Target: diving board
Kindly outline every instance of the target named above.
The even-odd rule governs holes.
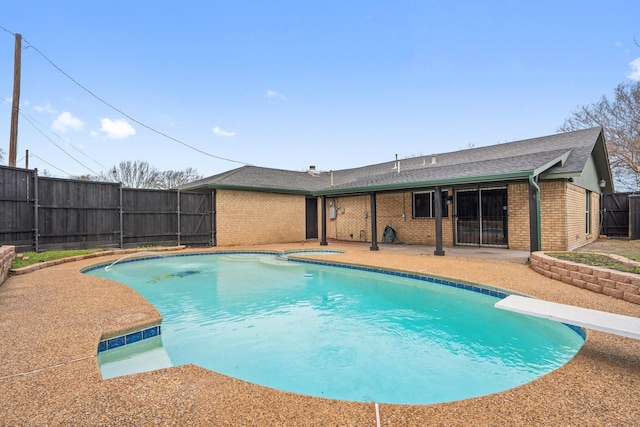
[[[616,314],[551,302],[515,295],[510,295],[495,304],[496,308],[502,309],[519,313],[543,318],[568,324],[636,339],[640,339],[640,318]]]

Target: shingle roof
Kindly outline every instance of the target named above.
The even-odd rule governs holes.
[[[434,155],[416,157],[355,168],[328,172],[300,172],[251,166],[246,166],[184,185],[181,189],[223,188],[293,193],[322,194],[334,194],[372,190],[402,188],[514,179],[521,179],[535,172],[544,172],[546,176],[579,176],[594,150],[604,150],[599,156],[606,158],[602,129],[598,127],[589,129],[518,141]]]

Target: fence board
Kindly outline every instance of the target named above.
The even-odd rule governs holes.
[[[29,251],[33,244],[33,239],[34,219],[32,191],[33,185],[32,180],[31,171],[24,169],[18,169],[0,168],[0,243],[7,242],[16,246],[16,251]]]
[[[40,177],[32,170],[0,167],[0,244],[13,244],[20,251],[59,249],[131,247],[135,246],[188,244],[194,246],[208,246],[211,242],[211,194],[195,193],[184,193],[172,190],[124,189],[119,184],[99,182]],[[37,183],[38,195],[34,192]]]

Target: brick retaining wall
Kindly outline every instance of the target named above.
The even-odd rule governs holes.
[[[634,303],[640,304],[640,275],[580,264],[551,257],[541,252],[533,252],[530,258],[531,267],[537,272],[547,277],[578,287]]]
[[[5,281],[8,276],[12,262],[13,262],[15,254],[15,246],[0,246],[0,285]]]

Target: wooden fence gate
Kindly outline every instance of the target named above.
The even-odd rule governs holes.
[[[613,194],[604,194],[601,196],[602,222],[602,226],[601,233],[609,237],[627,238],[631,236],[629,234],[630,214],[629,196],[635,193],[615,193]],[[634,216],[640,215],[640,212],[633,212]]]

